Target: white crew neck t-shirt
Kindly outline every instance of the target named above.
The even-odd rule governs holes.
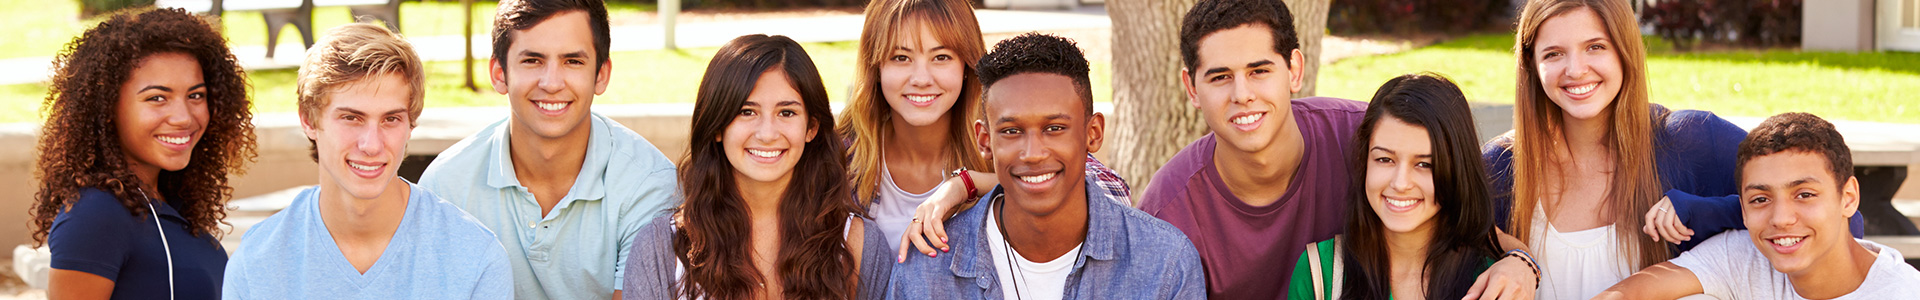
[[[1756,248],[1748,230],[1731,230],[1716,235],[1670,262],[1694,273],[1706,294],[1721,299],[1804,299],[1797,294],[1787,276],[1774,270],[1769,260]],[[1877,255],[1859,289],[1834,299],[1910,299],[1920,296],[1920,272],[1904,262],[1904,257],[1896,250],[1870,241],[1855,239],[1859,244]]]
[[[989,211],[985,224],[989,247],[1003,295],[1002,299],[1037,299],[1052,300],[1063,299],[1066,282],[1072,271],[1084,242],[1076,246],[1068,252],[1050,261],[1042,262],[1034,262],[1014,251],[1007,244],[1003,233],[997,225],[995,214]],[[1009,255],[1015,260],[1014,266],[1010,266]]]

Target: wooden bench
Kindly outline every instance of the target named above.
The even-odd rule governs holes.
[[[309,48],[315,43],[312,25],[312,12],[315,7],[334,7],[345,6],[356,19],[363,16],[382,21],[391,31],[400,32],[398,7],[402,0],[202,0],[157,0],[155,6],[166,8],[181,8],[191,12],[204,13],[218,16],[228,11],[257,11],[262,14],[267,30],[266,58],[274,57],[280,30],[291,23],[301,35],[304,47]]]

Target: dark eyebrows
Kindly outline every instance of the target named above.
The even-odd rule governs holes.
[[[1817,178],[1813,177],[1805,177],[1800,179],[1794,180],[1783,186],[1788,187],[1792,187],[1818,183],[1821,181]],[[1770,185],[1766,184],[1750,184],[1745,186],[1744,190],[1753,190],[1765,192],[1774,188]]]
[[[1270,66],[1275,64],[1273,61],[1264,59],[1246,64],[1246,68],[1250,69]],[[1213,75],[1213,74],[1230,72],[1231,70],[1226,67],[1217,67],[1215,68],[1211,68],[1202,73],[1204,75]]]
[[[561,57],[566,58],[585,58],[589,57],[589,53],[585,51],[576,51],[562,54]]]
[[[773,105],[775,107],[798,106],[803,106],[803,103],[797,100],[785,99],[776,101]],[[751,107],[760,106],[759,102],[754,101],[749,99],[750,100],[746,100],[742,103],[742,107]]]
[[[1064,113],[1058,113],[1045,116],[1044,119],[1051,120],[1073,120],[1072,116]],[[998,119],[997,123],[1012,123],[1017,121],[1014,117],[1010,116],[1003,116]]]
[[[1270,60],[1262,60],[1250,63],[1245,66],[1250,69],[1253,68],[1266,67],[1264,66],[1274,65],[1275,63]]]
[[[175,92],[172,88],[160,85],[150,85],[145,87],[140,90],[135,92],[136,94],[145,92],[149,90],[159,90],[163,92]],[[190,91],[202,89],[206,87],[207,83],[201,83],[190,87],[186,90]]]
[[[1369,149],[1369,151],[1383,151],[1390,155],[1396,155],[1399,153],[1394,150],[1379,146],[1374,146]],[[1431,158],[1435,155],[1428,153],[1430,154],[1425,154],[1415,155],[1416,158]]]
[[[145,92],[149,90],[159,90],[163,92],[173,92],[173,89],[164,86],[158,85],[148,85],[135,93],[141,93]]]

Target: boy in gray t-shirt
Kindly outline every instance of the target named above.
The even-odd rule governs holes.
[[[1920,293],[1920,272],[1905,263],[1899,251],[1869,241],[1853,239],[1848,232],[1848,218],[1857,210],[1859,202],[1858,181],[1851,176],[1850,150],[1832,124],[1808,113],[1788,113],[1771,117],[1749,133],[1739,147],[1736,164],[1742,214],[1748,230],[1738,230],[1716,236],[1678,258],[1641,270],[1601,294],[1595,299],[1672,299],[1691,294],[1705,294],[1722,299],[1883,299],[1906,298]]]

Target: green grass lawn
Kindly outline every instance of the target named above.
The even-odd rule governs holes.
[[[6,43],[0,43],[0,58],[54,56],[67,43],[104,17],[80,19],[77,2],[72,0],[45,0],[41,1],[0,1],[0,27],[14,34]],[[401,27],[403,34],[411,36],[460,35],[464,19],[459,2],[409,2],[401,4]],[[243,46],[264,46],[266,38],[264,20],[258,12],[226,12],[221,22],[232,45]],[[315,34],[352,21],[349,10],[344,7],[321,7],[315,9],[313,17]],[[484,36],[490,33],[495,1],[474,1],[475,35]],[[609,3],[609,15],[638,13],[655,10],[651,5],[638,5],[623,3]],[[279,44],[302,44],[296,28],[290,25],[282,29]]]
[[[1652,101],[1670,108],[1710,110],[1722,115],[1763,117],[1785,112],[1804,111],[1832,119],[1920,124],[1920,89],[1920,53],[1891,52],[1861,53],[1806,52],[1787,50],[1754,50],[1676,53],[1663,41],[1648,37],[1648,69]],[[1484,34],[1470,36],[1396,54],[1349,59],[1321,68],[1318,94],[1366,101],[1385,80],[1406,73],[1430,71],[1446,75],[1460,85],[1471,102],[1512,103],[1515,89],[1516,59],[1511,53],[1512,34]]]
[[[596,97],[596,103],[653,103],[690,102],[694,98],[701,74],[717,48],[620,52],[613,53],[613,83],[604,95]],[[493,92],[485,74],[485,61],[476,62],[476,82],[483,91],[471,92],[463,88],[461,62],[428,62],[427,107],[504,106],[505,97]],[[857,44],[851,42],[803,44],[820,71],[830,97],[835,101],[845,101],[853,81]],[[290,112],[295,110],[295,69],[250,71],[251,92],[256,112]],[[35,122],[41,119],[39,108],[47,90],[40,84],[0,85],[0,97],[6,101],[0,110],[0,123],[17,122]],[[1093,64],[1092,79],[1096,100],[1104,102],[1111,99],[1110,77],[1111,67],[1102,61]]]
[[[596,97],[596,103],[664,103],[693,101],[703,71],[717,48],[616,52],[611,55],[614,65],[611,85],[604,95]],[[472,93],[463,87],[461,63],[456,61],[426,63],[428,74],[427,107],[497,106],[505,104],[505,97],[493,92],[487,78],[485,61],[476,62],[476,82],[482,90]],[[852,42],[802,44],[820,71],[830,99],[837,102],[846,100],[855,73],[857,44]],[[252,87],[251,93],[256,112],[290,112],[295,110],[295,69],[280,69],[248,72]],[[41,119],[39,107],[47,92],[43,84],[0,85],[0,106],[10,109],[0,109],[0,123],[17,122],[36,122]],[[1106,102],[1111,100],[1111,66],[1105,62],[1093,62],[1091,79],[1096,101]]]

